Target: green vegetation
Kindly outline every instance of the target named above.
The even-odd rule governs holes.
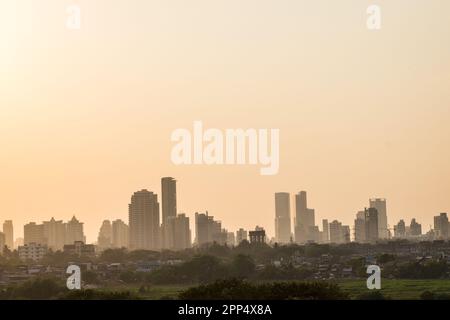
[[[348,295],[341,290],[336,284],[321,282],[280,282],[256,284],[251,282],[235,279],[228,280],[220,280],[210,284],[191,288],[183,292],[179,296],[180,299],[191,300],[339,300],[348,299]]]
[[[381,284],[381,290],[378,291],[386,298],[397,300],[403,300],[420,299],[423,292],[428,291],[437,295],[450,294],[450,280],[398,280],[382,279]],[[367,290],[366,279],[360,279],[358,280],[351,280],[339,281],[338,284],[344,292],[348,293],[352,299],[357,299],[362,297],[369,292],[375,292]]]

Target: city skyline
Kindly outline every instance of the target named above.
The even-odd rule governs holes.
[[[61,250],[63,246],[78,241],[97,244],[100,250],[117,247],[117,242],[132,250],[141,249],[158,250],[162,248],[180,250],[195,244],[200,245],[211,242],[236,244],[234,239],[241,239],[241,233],[261,228],[257,225],[248,227],[240,225],[239,228],[229,228],[227,221],[210,214],[195,212],[194,217],[190,219],[188,214],[177,211],[177,181],[172,177],[162,177],[161,182],[161,193],[159,197],[164,199],[160,205],[157,193],[143,189],[133,193],[129,202],[128,220],[124,221],[117,217],[109,217],[103,221],[98,233],[97,241],[87,240],[84,230],[84,224],[74,216],[66,223],[53,217],[48,221],[44,221],[40,224],[33,221],[26,222],[24,229],[28,236],[24,235],[25,244],[34,243],[45,244],[55,250]],[[320,221],[315,219],[315,209],[308,208],[307,191],[299,191],[291,197],[290,192],[275,192],[273,207],[274,218],[273,223],[275,232],[273,235],[267,232],[271,225],[262,225],[267,240],[281,244],[314,242],[319,243],[337,242],[342,243],[351,241],[362,242],[373,242],[384,239],[426,235],[428,231],[433,230],[436,237],[443,236],[447,239],[449,231],[448,218],[446,213],[433,214],[433,225],[428,229],[420,224],[412,216],[410,226],[406,226],[404,217],[391,224],[387,224],[388,218],[387,200],[383,198],[368,198],[368,205],[357,211],[353,223],[346,224],[336,216],[328,216]],[[3,224],[3,241],[10,247],[21,237],[14,235],[21,234],[13,229],[13,220],[5,220]],[[196,227],[201,224],[205,227],[201,235]],[[291,211],[291,202],[295,203]]]

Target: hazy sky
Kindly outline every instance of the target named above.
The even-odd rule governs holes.
[[[382,8],[382,30],[370,32],[366,27],[366,8],[374,1],[360,0],[329,1],[272,0],[0,0],[0,221],[14,219],[16,235],[23,235],[23,223],[57,218],[67,220],[74,214],[84,223],[89,242],[95,241],[102,220],[120,218],[127,221],[127,208],[132,192],[145,188],[160,194],[160,177],[173,175],[178,181],[178,209],[190,216],[193,229],[193,212],[208,210],[231,231],[263,225],[272,237],[274,228],[274,192],[307,190],[309,207],[316,209],[316,222],[323,218],[336,219],[352,226],[355,213],[367,206],[369,197],[385,197],[388,201],[388,222],[391,227],[401,218],[417,218],[427,232],[435,214],[450,211],[450,4],[447,0],[412,0],[376,1]],[[258,166],[175,166],[170,159],[170,133],[177,128],[192,128],[193,120],[201,120],[207,128],[280,128],[280,172],[274,176],[260,176]],[[80,4],[82,17],[81,31],[66,29],[66,5]]]

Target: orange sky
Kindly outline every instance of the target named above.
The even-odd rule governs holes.
[[[382,30],[367,31],[365,10],[372,1],[228,0],[76,0],[2,0],[0,6],[0,221],[13,218],[17,235],[22,235],[23,223],[57,218],[67,220],[74,214],[84,223],[89,242],[95,241],[102,219],[127,219],[127,206],[134,191],[144,188],[160,193],[160,177],[173,175],[178,181],[178,209],[193,218],[194,212],[207,210],[222,221],[230,231],[262,225],[273,235],[274,223],[274,192],[308,190],[309,206],[316,209],[316,218],[338,219],[351,225],[357,211],[368,205],[368,197],[385,197],[388,201],[388,221],[391,227],[401,218],[416,217],[426,232],[435,214],[450,210],[450,18],[450,2],[412,0],[378,1],[382,9]],[[260,176],[258,166],[175,166],[170,162],[171,132],[178,128],[192,128],[193,120],[201,120],[206,128],[280,128],[280,170],[277,176]],[[82,30],[72,31],[65,27],[66,5],[77,2],[82,10]]]

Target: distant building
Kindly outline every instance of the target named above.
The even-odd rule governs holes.
[[[33,243],[35,244],[39,244],[43,245],[48,243],[44,235],[44,228],[43,224],[39,225],[34,222],[32,222],[25,225],[24,226],[24,243],[25,245]]]
[[[14,231],[13,224],[12,220],[5,220],[3,224],[3,232],[5,236],[5,244],[10,250],[14,250]]]
[[[200,213],[196,212],[195,214],[196,236],[196,243],[200,246],[209,243],[215,242],[219,244],[225,244],[227,240],[227,233],[222,228],[220,221],[215,221],[213,216],[209,216],[208,212],[204,213]]]
[[[410,225],[409,230],[410,236],[417,237],[422,235],[422,228],[421,224],[417,223],[416,220],[417,219],[412,219]]]
[[[291,242],[291,225],[290,202],[290,194],[285,192],[281,192],[279,193],[275,193],[275,236],[276,242],[283,243],[287,243]]]
[[[351,239],[351,237],[350,226],[346,225],[343,225],[341,231],[342,229],[342,239],[344,243],[350,243]]]
[[[321,241],[321,234],[318,226],[310,226],[308,227],[307,236],[307,241],[309,242],[316,243],[320,243]]]
[[[241,228],[237,231],[236,232],[236,244],[239,245],[242,241],[247,240],[248,240],[247,237],[248,234],[247,231]]]
[[[64,252],[71,255],[75,255],[79,257],[83,256],[84,257],[94,257],[95,255],[95,246],[92,244],[85,244],[81,241],[77,241],[73,243],[75,244],[68,245],[64,245]]]
[[[330,242],[338,244],[343,243],[343,236],[342,227],[342,223],[336,220],[334,220],[329,224],[330,234]]]
[[[162,248],[169,249],[173,249],[175,246],[175,232],[174,228],[173,221],[169,223],[168,220],[172,218],[175,219],[177,214],[177,203],[176,180],[171,177],[165,177],[161,179],[162,201],[162,219],[161,232]]]
[[[172,229],[173,231],[174,239],[173,245],[171,249],[178,250],[182,250],[186,249],[191,248],[192,244],[191,236],[190,223],[190,219],[183,213],[178,215],[174,217],[168,217],[169,225],[173,225]]]
[[[370,208],[374,208],[377,210],[378,214],[378,219],[377,223],[378,227],[378,234],[377,238],[383,239],[387,239],[388,237],[387,210],[386,199],[378,198],[372,198],[374,199],[369,199]],[[374,238],[373,234],[372,237]]]
[[[358,243],[362,243],[366,242],[366,224],[364,211],[359,211],[354,222],[355,226],[355,236],[354,240]]]
[[[103,251],[112,247],[112,226],[110,221],[108,220],[104,220],[100,228],[100,230],[98,236],[98,243],[97,241],[98,249],[99,251]]]
[[[257,226],[254,231],[250,231],[249,233],[250,243],[254,244],[257,243],[265,243],[266,241],[266,234],[264,229],[260,227]]]
[[[322,242],[324,243],[328,243],[330,241],[329,230],[329,224],[327,219],[323,219],[322,222],[323,231],[322,232]]]
[[[312,241],[315,236],[309,233],[310,230],[315,230],[310,228],[315,226],[315,214],[314,209],[309,209],[307,206],[307,196],[306,191],[300,191],[295,197],[296,210],[295,221],[295,243],[304,243],[308,241],[308,240]]]
[[[46,241],[48,248],[55,251],[62,250],[65,242],[66,227],[62,220],[57,221],[52,217],[50,221],[43,221],[43,229],[44,237]]]
[[[129,229],[130,249],[134,250],[138,249],[159,250],[160,248],[160,229],[159,206],[157,195],[145,189],[134,193],[131,199],[131,203],[129,205]]]
[[[129,229],[128,225],[124,222],[119,219],[112,222],[112,247],[115,248],[128,248],[129,240]]]
[[[29,243],[22,246],[19,246],[18,249],[19,258],[23,261],[27,261],[30,260],[35,261],[39,261],[43,259],[48,252],[48,248],[47,245],[43,244],[31,243]]]
[[[440,213],[440,215],[434,217],[434,227],[435,237],[438,239],[442,239],[444,240],[449,238],[449,221],[447,215],[447,213]]]
[[[366,236],[366,241],[371,242],[376,242],[379,238],[379,231],[380,229],[378,225],[379,220],[378,216],[378,212],[376,208],[372,207],[365,209],[365,220],[366,226],[365,230]]]
[[[6,245],[6,238],[4,233],[2,232],[0,232],[0,255],[3,254],[4,249]]]
[[[401,219],[394,227],[394,237],[397,238],[406,238],[406,225],[403,219]]]
[[[83,223],[78,221],[74,215],[70,221],[66,223],[65,228],[66,228],[65,233],[65,244],[72,244],[76,241],[79,241],[86,242],[86,238],[84,234],[83,225]]]
[[[226,242],[228,246],[235,246],[235,236],[234,232],[227,232],[227,240]]]

